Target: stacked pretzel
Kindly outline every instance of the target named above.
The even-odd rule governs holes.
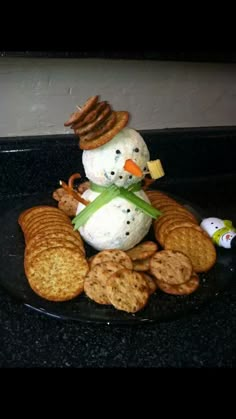
[[[129,116],[128,112],[122,111],[117,112],[113,110],[110,104],[106,101],[99,101],[99,96],[92,96],[86,101],[84,105],[71,115],[69,119],[64,123],[65,127],[69,126],[73,129],[75,133],[80,139],[80,149],[93,149],[102,146],[112,139],[119,131],[127,125]]]

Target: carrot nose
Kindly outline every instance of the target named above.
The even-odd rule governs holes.
[[[143,173],[139,166],[131,159],[127,159],[124,166],[124,170],[130,173],[135,176],[139,177],[143,176]]]

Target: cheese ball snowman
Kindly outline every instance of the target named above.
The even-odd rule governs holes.
[[[141,188],[141,181],[144,177],[150,157],[149,151],[143,138],[136,130],[126,127],[128,116],[128,112],[111,112],[116,114],[116,121],[111,128],[108,121],[109,129],[99,136],[96,133],[99,127],[89,132],[90,136],[86,133],[83,135],[74,129],[76,134],[80,136],[80,146],[83,150],[82,161],[86,176],[90,182],[90,188],[83,193],[82,198],[90,204],[86,206],[80,202],[77,209],[77,215],[72,222],[79,231],[84,240],[90,245],[97,250],[112,249],[116,248],[126,250],[130,249],[140,242],[147,234],[154,218],[158,218],[159,211],[152,207],[146,194]],[[79,121],[93,111],[99,103],[94,104],[94,98],[99,97],[91,97],[77,114],[76,119],[78,126],[78,117],[90,101],[93,104]],[[73,118],[73,114],[69,121],[71,126]],[[105,120],[101,129],[107,124]],[[95,137],[91,139],[94,133]]]
[[[142,137],[134,129],[124,128],[108,143],[100,147],[93,150],[84,150],[82,159],[86,176],[93,184],[104,187],[108,187],[114,184],[119,187],[127,188],[132,185],[139,183],[143,177],[143,171],[147,170],[147,162],[150,158],[148,149]],[[152,218],[144,213],[133,204],[125,199],[118,196],[97,210],[79,230],[81,235],[87,243],[98,250],[117,248],[127,250],[133,247],[142,240],[149,230],[152,222]],[[100,192],[89,189],[81,196],[90,202],[97,198]],[[140,189],[133,193],[148,203],[149,201],[144,191]],[[132,166],[140,170],[140,176],[132,175]],[[83,210],[84,205],[80,203],[78,204],[77,215]],[[131,166],[131,172],[124,168],[127,166],[127,160]]]

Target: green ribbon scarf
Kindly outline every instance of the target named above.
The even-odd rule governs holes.
[[[81,226],[85,224],[88,220],[97,210],[117,197],[120,197],[130,202],[147,215],[155,219],[162,214],[161,212],[145,201],[133,193],[141,190],[141,183],[131,185],[127,188],[121,187],[114,185],[107,187],[101,186],[91,182],[90,189],[101,194],[90,203],[72,220],[72,224],[74,224],[74,230],[78,230]]]

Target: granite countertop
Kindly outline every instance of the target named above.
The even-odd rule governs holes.
[[[81,322],[65,321],[55,319],[32,310],[16,300],[0,287],[0,331],[1,337],[0,360],[0,367],[236,367],[236,289],[235,284],[196,311],[171,321],[149,324],[124,326],[112,325],[85,324]],[[230,219],[236,224],[236,201],[235,194],[236,174],[222,162],[223,173],[215,172],[209,163],[210,177],[204,173],[204,162],[202,162],[201,176],[174,177],[172,173],[161,185],[161,189],[167,192],[180,194],[195,205],[203,208],[209,214]],[[7,170],[0,174],[6,178],[2,182],[1,209],[6,205],[6,201],[13,199],[12,190],[15,180],[15,190],[21,187],[20,180],[16,187],[16,179],[9,178],[14,170],[7,176]],[[20,153],[13,158],[13,153],[9,153],[6,160],[7,150],[10,146],[6,138],[2,143],[0,155],[1,163],[0,168],[17,161],[19,174],[21,161]],[[166,159],[167,167],[169,162],[164,152],[164,147],[160,146],[161,153]],[[231,155],[235,142],[227,139],[227,146],[232,146]],[[8,196],[4,190],[4,184],[8,182]],[[24,139],[21,145],[29,145],[28,141]],[[197,147],[201,147],[202,141],[198,139]],[[184,151],[189,153],[185,142]],[[21,176],[28,177],[27,172]],[[50,182],[44,186],[48,189]],[[70,166],[75,163],[71,159]],[[38,150],[36,146],[35,151],[38,155]],[[17,143],[13,141],[11,147]],[[207,134],[212,137],[212,132]],[[182,148],[179,153],[184,153]],[[194,140],[196,145],[196,134]]]
[[[0,289],[0,328],[1,338],[0,367],[205,367],[235,367],[236,363],[235,346],[235,333],[236,305],[235,296],[226,295],[211,303],[200,312],[168,323],[161,323],[150,326],[128,327],[94,326],[77,323],[65,322],[46,317],[30,310],[15,301]]]

